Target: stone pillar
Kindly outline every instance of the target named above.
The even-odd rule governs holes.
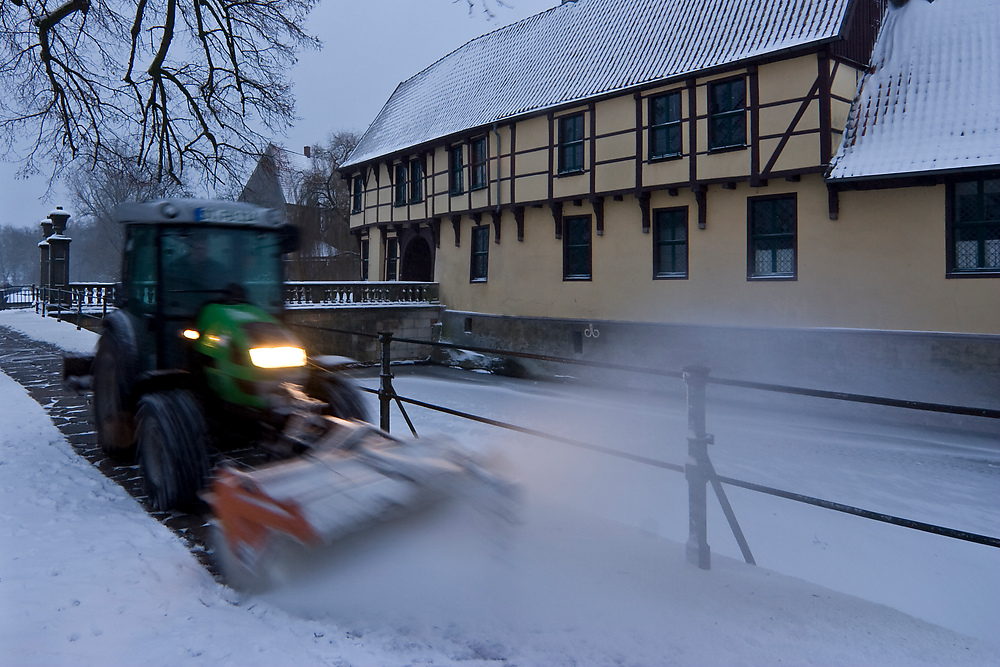
[[[68,304],[71,300],[69,293],[70,244],[71,239],[64,234],[70,215],[60,205],[48,215],[52,225],[52,233],[47,239],[49,246],[49,286],[55,290],[59,300]]]
[[[43,230],[43,239],[38,245],[40,256],[40,264],[39,287],[44,288],[49,285],[49,244],[47,240],[52,234],[52,224],[51,220],[43,219],[40,224]]]

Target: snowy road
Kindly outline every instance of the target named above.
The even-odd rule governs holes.
[[[713,569],[705,573],[684,563],[688,503],[683,475],[415,408],[409,412],[422,436],[443,433],[490,454],[524,488],[523,525],[501,525],[470,507],[452,506],[413,522],[383,526],[302,564],[286,585],[262,597],[241,599],[211,579],[175,537],[114,483],[76,454],[21,387],[0,377],[0,665],[326,664],[343,666],[438,665],[691,665],[774,664],[873,665],[1000,664],[999,550],[898,528],[737,489],[728,492],[760,567],[745,566],[714,500],[709,503]],[[711,452],[719,473],[970,531],[998,534],[997,436],[956,428],[928,430],[886,420],[882,413],[851,419],[806,407],[768,412],[711,396],[708,430],[717,436]],[[684,463],[686,416],[682,396],[656,396],[561,384],[520,381],[458,371],[394,367],[399,394],[665,461]],[[0,313],[0,322],[67,349],[92,350],[93,335],[26,314]],[[394,410],[393,431],[405,434],[405,425]]]
[[[914,413],[902,410],[831,407],[818,399],[799,399],[767,409],[755,395],[749,404],[709,386],[708,430],[717,437],[709,451],[718,474],[923,522],[991,536],[1000,536],[1000,423],[982,419],[937,417],[933,426],[913,424]],[[897,608],[946,627],[995,642],[1000,621],[1000,550],[846,515],[737,488],[726,489],[758,565]],[[509,379],[448,369],[396,369],[394,387],[400,395],[639,455],[683,465],[686,457],[686,408],[681,387],[674,395],[614,391],[604,388]],[[684,475],[412,407],[407,410],[419,433],[439,431],[503,453],[532,494],[682,543],[687,539],[687,490]],[[714,553],[743,559],[715,498],[710,497],[709,541]],[[406,425],[394,407],[393,432],[406,431]]]

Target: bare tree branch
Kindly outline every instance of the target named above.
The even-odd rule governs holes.
[[[242,176],[245,158],[255,158],[266,143],[265,137],[285,130],[294,118],[294,104],[286,75],[299,50],[320,45],[302,29],[307,14],[318,0],[87,0],[67,0],[53,10],[47,0],[0,0],[0,154],[8,157],[18,137],[32,140],[23,171],[36,171],[44,161],[51,164],[56,173],[79,154],[96,161],[122,142],[137,144],[136,159],[156,165],[160,178],[175,178],[189,167],[218,178],[231,174]]]

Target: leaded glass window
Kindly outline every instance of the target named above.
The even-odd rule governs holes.
[[[393,281],[397,279],[398,258],[398,243],[396,239],[390,239],[386,241],[386,263],[385,280],[389,281]]]
[[[575,115],[559,118],[559,164],[558,169],[560,174],[584,171],[584,113]]]
[[[423,200],[423,163],[419,160],[413,160],[410,164],[410,203],[416,203]]]
[[[953,197],[952,250],[953,254],[952,271],[957,272],[1000,272],[1000,179],[983,179],[975,181],[955,183]]]
[[[649,141],[649,159],[654,159],[680,155],[682,150],[681,119],[681,92],[675,92],[652,97],[649,102],[650,128]]]
[[[352,213],[357,213],[362,212],[364,185],[364,181],[361,175],[356,175],[353,179],[352,208]]]
[[[746,94],[744,78],[731,80],[714,83],[709,86],[709,150],[746,146]]]
[[[688,267],[687,208],[682,208],[656,210],[654,218],[654,278],[680,278],[687,277]]]
[[[459,195],[464,193],[464,163],[463,146],[460,145],[451,147],[449,155],[449,172],[450,176],[449,191],[451,195]]]
[[[478,281],[486,281],[488,273],[489,225],[480,225],[472,227],[472,243],[470,271],[470,280],[475,282]]]
[[[404,206],[407,202],[407,188],[408,184],[407,177],[407,167],[405,163],[400,163],[395,166],[395,177],[394,188],[395,186],[394,203],[395,206]]]
[[[487,187],[487,159],[486,140],[484,137],[473,140],[471,144],[471,159],[470,163],[471,179],[470,189],[475,190]]]
[[[780,196],[752,199],[749,203],[749,243],[748,276],[752,278],[761,277],[775,277],[794,278],[797,270],[796,247],[797,216],[796,211],[796,200],[794,196]]]
[[[591,280],[592,241],[591,236],[591,216],[574,216],[563,219],[565,229],[563,237],[564,247],[564,280]]]

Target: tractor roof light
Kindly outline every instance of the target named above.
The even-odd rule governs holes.
[[[259,368],[281,368],[300,367],[306,365],[306,354],[304,348],[287,346],[279,347],[258,347],[249,349],[249,355],[252,363]]]

